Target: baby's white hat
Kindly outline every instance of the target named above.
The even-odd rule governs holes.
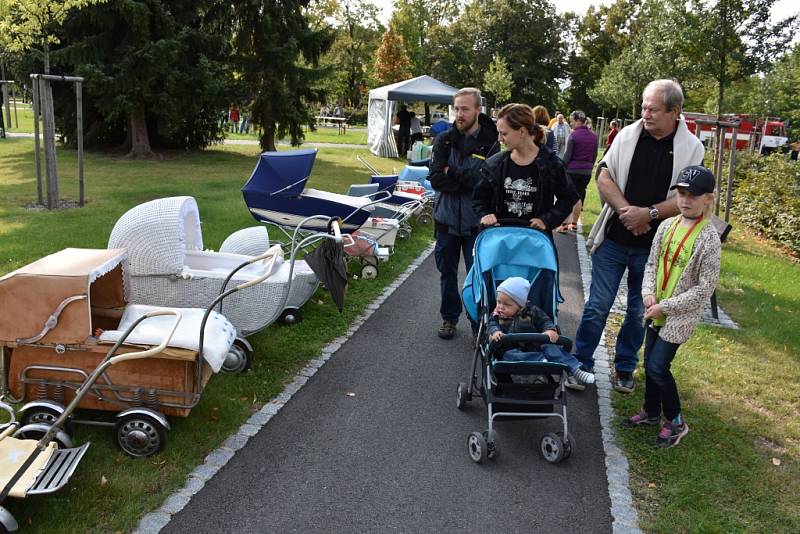
[[[497,291],[504,293],[508,296],[521,307],[526,307],[528,296],[531,284],[525,279],[521,277],[510,277],[502,282],[497,288]]]

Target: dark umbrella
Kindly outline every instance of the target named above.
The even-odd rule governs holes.
[[[305,256],[305,260],[329,292],[340,313],[343,309],[348,277],[343,242],[326,239],[320,246]]]

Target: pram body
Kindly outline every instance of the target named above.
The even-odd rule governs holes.
[[[4,381],[10,402],[30,401],[22,408],[22,423],[51,424],[63,411],[63,406],[76,398],[76,393],[108,355],[109,347],[121,341],[122,330],[149,314],[164,315],[158,310],[127,305],[123,289],[124,250],[66,249],[37,261],[0,278],[0,299],[10,312],[0,316],[0,357],[8,374]],[[217,312],[209,311],[204,331],[207,343],[203,343],[198,320],[181,322],[180,334],[190,344],[170,345],[147,361],[132,359],[107,370],[91,388],[92,395],[84,395],[77,407],[116,412],[116,423],[104,423],[115,428],[117,442],[128,454],[144,457],[163,448],[169,426],[165,416],[186,417],[197,403],[212,373],[220,370],[237,335],[231,323]],[[117,356],[142,351],[142,347],[157,345],[164,336],[155,324],[148,322],[140,325],[116,350]],[[144,428],[154,435],[143,443],[130,444],[130,436]],[[207,310],[182,310],[185,316],[204,314]],[[96,328],[105,331],[99,337]]]
[[[569,369],[564,364],[544,361],[505,361],[503,355],[507,349],[520,343],[551,343],[545,334],[506,334],[499,343],[490,342],[486,330],[495,305],[496,287],[505,279],[515,276],[523,277],[532,283],[527,302],[543,309],[557,325],[557,307],[561,299],[558,288],[558,263],[553,242],[546,234],[528,227],[492,227],[484,230],[476,237],[473,266],[467,275],[462,293],[462,298],[468,315],[479,324],[479,332],[473,361],[472,372],[468,383],[459,383],[457,389],[457,407],[461,410],[477,391],[483,399],[487,408],[488,429],[483,432],[473,432],[468,436],[467,443],[470,456],[476,462],[494,458],[498,453],[498,438],[492,423],[497,419],[545,417],[556,417],[562,420],[562,432],[546,433],[540,442],[542,454],[548,462],[555,463],[569,457],[574,447],[574,440],[568,430],[566,380]],[[562,335],[557,343],[567,351],[571,351],[572,341]]]
[[[252,259],[251,255],[212,252],[204,250],[198,205],[193,197],[183,196],[153,200],[136,206],[123,215],[114,226],[109,239],[109,248],[125,248],[127,252],[125,264],[125,288],[127,301],[131,303],[164,306],[206,308],[219,293],[228,275],[241,264]],[[240,337],[248,336],[265,328],[280,317],[292,290],[299,308],[316,290],[318,279],[311,270],[294,268],[290,281],[291,264],[281,258],[269,263],[270,272],[265,272],[266,264],[256,263],[236,273],[230,284],[237,285],[265,275],[270,275],[254,287],[227,297],[221,311],[235,326]]]

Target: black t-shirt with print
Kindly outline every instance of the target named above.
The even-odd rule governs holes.
[[[540,183],[537,166],[535,162],[522,166],[518,165],[509,158],[503,184],[503,193],[502,212],[496,216],[500,219],[509,218],[532,219],[537,210],[537,205]]]

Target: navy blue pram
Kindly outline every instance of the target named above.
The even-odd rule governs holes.
[[[542,455],[549,463],[556,463],[568,457],[574,448],[574,441],[568,430],[566,384],[569,368],[561,363],[529,361],[509,361],[502,359],[505,351],[521,342],[550,343],[546,334],[506,334],[499,343],[490,342],[486,331],[487,325],[495,306],[495,290],[502,281],[512,276],[520,276],[532,282],[527,303],[540,307],[557,323],[557,306],[562,301],[558,288],[558,263],[553,242],[545,233],[528,227],[499,226],[485,229],[477,237],[474,248],[474,263],[467,275],[462,293],[462,299],[468,315],[480,325],[469,383],[459,383],[457,389],[457,407],[462,410],[476,392],[483,398],[487,407],[488,430],[481,432],[473,432],[468,436],[467,443],[471,459],[477,463],[498,456],[498,436],[492,425],[495,419],[546,417],[559,417],[564,425],[561,432],[545,434],[540,441]],[[571,351],[573,341],[561,335],[557,343],[567,351]]]

